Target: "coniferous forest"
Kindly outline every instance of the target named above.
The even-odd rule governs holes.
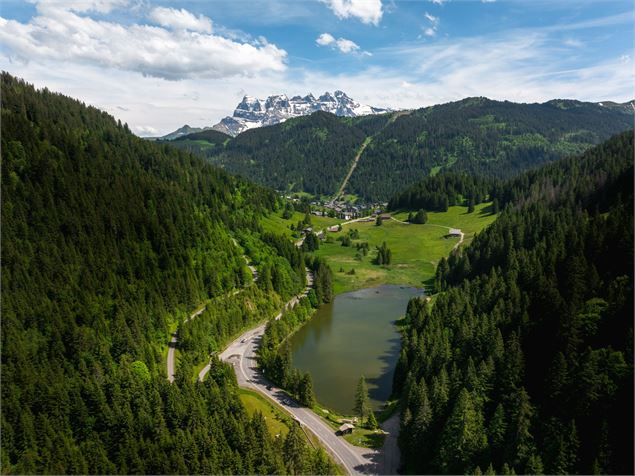
[[[400,444],[408,473],[497,474],[633,474],[633,133],[629,132],[613,138],[580,157],[568,159],[525,174],[500,186],[496,192],[504,209],[499,218],[466,248],[441,261],[436,276],[437,296],[433,304],[417,299],[409,303],[406,318],[408,324],[394,382],[402,404]]]
[[[316,306],[333,301],[334,278],[326,257],[312,256],[322,246],[317,234],[309,234],[299,247],[285,235],[263,230],[263,218],[297,210],[272,190],[226,172],[221,166],[272,187],[328,194],[347,172],[351,158],[366,142],[365,156],[350,181],[350,190],[369,199],[390,199],[388,209],[410,211],[410,222],[422,227],[429,217],[459,203],[470,207],[488,201],[497,220],[437,264],[433,297],[411,299],[404,315],[400,353],[394,375],[393,392],[399,400],[402,470],[414,474],[633,474],[633,131],[600,141],[627,127],[633,117],[621,110],[568,100],[521,106],[476,97],[407,114],[340,118],[323,112],[232,137],[209,130],[168,143],[142,140],[105,112],[2,73],[2,284],[1,306],[2,398],[0,462],[4,474],[334,474],[338,470],[323,450],[310,446],[299,425],[291,424],[287,436],[273,436],[263,414],[245,409],[232,367],[214,356],[240,333],[269,319],[256,357],[267,378],[308,408],[315,403],[312,377],[293,368],[288,337],[311,317]],[[176,329],[178,358],[174,383],[167,381],[166,352]],[[377,265],[391,265],[392,252],[384,240],[374,260]],[[360,234],[355,228],[340,238],[345,248]],[[297,295],[298,306],[283,309],[280,320],[270,319]],[[197,381],[198,370],[210,362],[206,380]],[[307,200],[298,206],[309,221],[311,209]],[[360,256],[369,250],[357,243]]]
[[[392,114],[346,118],[323,112],[289,120],[281,124],[249,130],[231,139],[215,131],[192,134],[171,142],[175,146],[194,151],[231,172],[244,176],[258,183],[283,191],[302,191],[317,195],[331,195],[335,193],[364,142],[369,141],[347,186],[347,192],[369,201],[384,201],[431,175],[448,172],[476,176],[505,179],[524,171],[564,157],[579,154],[613,135],[633,127],[631,107],[606,107],[599,104],[568,100],[554,100],[539,104],[521,104],[475,97],[459,101]]]
[[[103,112],[45,89],[38,91],[25,82],[2,73],[2,409],[1,462],[3,473],[180,474],[333,473],[334,469],[323,451],[310,448],[294,424],[285,439],[272,436],[261,413],[250,417],[240,401],[234,373],[228,365],[216,360],[206,381],[193,383],[192,366],[205,360],[240,328],[266,318],[287,297],[304,288],[304,258],[299,254],[284,253],[259,229],[258,218],[279,206],[275,193],[231,176],[190,154],[137,138],[122,124]],[[182,330],[181,351],[183,356],[173,385],[167,382],[164,355],[172,326],[207,299],[215,305]],[[254,285],[234,236],[245,250],[259,250],[251,256],[263,278]],[[223,300],[230,291],[244,288],[248,299]]]

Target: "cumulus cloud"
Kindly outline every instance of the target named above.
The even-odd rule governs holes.
[[[316,39],[316,43],[321,46],[325,46],[329,45],[334,44],[336,40],[335,39],[331,34],[327,33],[323,33]]]
[[[172,8],[156,7],[151,12],[149,17],[155,22],[164,27],[208,33],[212,33],[212,24],[211,20],[203,15],[196,16],[188,11],[184,9],[177,10]]]
[[[351,17],[355,17],[364,23],[378,25],[382,17],[383,13],[381,0],[319,0],[326,4],[335,14],[339,18],[345,19]]]
[[[320,46],[330,46],[331,48],[336,49],[343,53],[350,53],[354,52],[359,51],[360,47],[356,43],[351,40],[343,38],[335,39],[331,34],[327,33],[323,33],[316,39],[316,43]],[[369,53],[365,52],[363,53],[369,56]]]
[[[96,65],[115,69],[134,71],[144,75],[173,80],[196,77],[203,78],[219,78],[255,74],[265,71],[284,71],[287,52],[261,38],[252,42],[242,42],[205,32],[211,30],[211,21],[203,16],[196,16],[185,10],[153,9],[150,17],[162,26],[135,24],[128,25],[109,21],[96,20],[81,12],[111,8],[120,0],[92,1],[75,1],[70,3],[49,1],[37,4],[38,14],[27,23],[0,18],[0,40],[13,58],[25,61],[49,60]]]
[[[442,5],[449,0],[428,0],[432,3],[438,5]]]

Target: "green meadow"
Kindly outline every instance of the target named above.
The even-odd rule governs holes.
[[[459,237],[448,237],[448,228],[459,228],[465,233],[464,244],[469,243],[475,234],[494,221],[496,217],[489,212],[489,202],[476,206],[474,213],[467,213],[467,207],[459,206],[450,207],[447,212],[432,212],[428,214],[428,222],[423,225],[401,223],[394,220],[387,220],[379,227],[373,222],[358,222],[345,225],[340,233],[326,233],[334,239],[352,229],[359,230],[359,239],[353,240],[350,247],[342,246],[340,241],[329,243],[322,242],[316,254],[326,258],[334,273],[334,292],[338,293],[385,284],[409,285],[419,287],[431,284],[439,260],[450,253],[459,240]],[[390,265],[374,265],[373,260],[376,255],[376,247],[381,245],[385,240],[392,253],[392,261]],[[359,259],[355,244],[365,241],[369,242],[370,250],[368,255]],[[406,220],[409,212],[401,212],[393,215],[398,220]]]

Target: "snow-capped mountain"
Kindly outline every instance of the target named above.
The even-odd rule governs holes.
[[[317,111],[325,111],[340,116],[352,117],[356,116],[389,112],[390,110],[360,104],[356,102],[341,91],[335,91],[334,95],[328,92],[316,99],[311,93],[304,97],[296,96],[289,99],[286,95],[273,95],[264,100],[249,96],[244,96],[243,100],[239,103],[231,117],[226,117],[212,128],[216,130],[234,136],[249,129],[275,124],[286,121],[287,119],[311,114]]]

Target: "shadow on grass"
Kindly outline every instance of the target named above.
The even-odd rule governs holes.
[[[360,446],[375,449],[380,449],[383,445],[385,437],[384,433],[378,432],[371,432],[370,430],[360,429],[356,429],[355,432],[349,435],[345,435],[344,438],[350,443],[356,446]]]

